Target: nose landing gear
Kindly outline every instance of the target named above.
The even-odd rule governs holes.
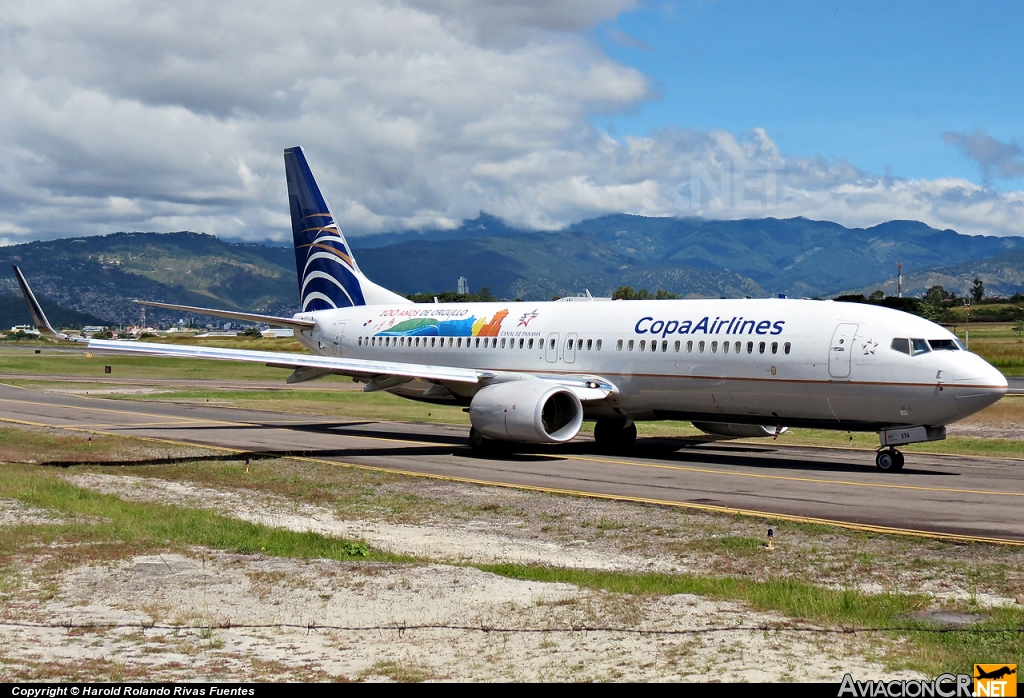
[[[880,471],[887,472],[895,472],[901,470],[904,465],[904,457],[901,451],[893,448],[883,450],[879,450],[876,455],[876,465]]]

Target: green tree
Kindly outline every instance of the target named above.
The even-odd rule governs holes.
[[[983,300],[985,293],[984,284],[980,278],[975,278],[973,281],[971,292],[972,297],[976,304]]]
[[[947,295],[945,289],[940,285],[934,285],[927,290],[923,297],[925,303],[936,306],[941,306]]]
[[[244,336],[257,338],[262,337],[262,332],[258,327],[252,326],[254,327],[249,327],[244,330],[243,335]]]
[[[654,295],[646,289],[635,290],[632,286],[620,286],[612,294],[612,299],[633,300],[666,299],[674,299],[679,297],[677,295],[659,288]]]
[[[1016,333],[1018,337],[1019,342],[1024,334],[1024,319],[1015,321],[1012,329]]]
[[[925,301],[920,304],[919,309],[919,314],[926,319],[936,323],[940,323],[948,321],[951,315],[950,311],[942,306]]]
[[[883,300],[885,296],[884,292],[879,289],[873,292],[868,296],[868,300],[874,302],[879,302]]]

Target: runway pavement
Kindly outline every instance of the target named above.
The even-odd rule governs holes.
[[[468,427],[315,417],[175,403],[116,401],[0,386],[0,420],[154,438],[229,449],[249,458],[290,456],[484,484],[510,486],[696,508],[762,514],[783,520],[835,522],[856,527],[959,538],[1024,543],[1024,461],[994,458],[908,454],[904,471],[883,474],[875,469],[873,451],[785,446],[784,435],[777,446],[734,442],[701,443],[682,439],[642,439],[630,455],[603,456],[585,436],[568,445],[484,458],[474,455],[467,445]]]

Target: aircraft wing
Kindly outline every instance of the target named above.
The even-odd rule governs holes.
[[[495,373],[464,368],[308,355],[285,352],[275,352],[152,343],[142,343],[134,341],[90,340],[88,346],[93,349],[134,354],[168,356],[172,357],[229,360],[269,364],[281,367],[300,369],[324,369],[344,375],[359,376],[387,376],[421,378],[432,381],[446,381],[466,383],[476,383],[482,378],[494,377]]]
[[[288,382],[300,381],[332,373],[362,378],[376,379],[366,389],[375,390],[387,386],[387,378],[418,378],[434,382],[464,383],[468,384],[505,382],[519,380],[542,380],[560,385],[570,390],[582,401],[603,400],[616,390],[615,386],[598,376],[567,376],[549,375],[539,376],[521,373],[433,365],[309,355],[284,352],[275,352],[222,348],[95,339],[88,342],[89,349],[134,354],[206,359],[227,360],[261,363],[277,367],[297,369]],[[305,377],[300,374],[305,371],[311,371]]]
[[[298,331],[316,326],[313,321],[296,318],[287,318],[250,313],[206,308],[149,301],[134,300],[136,304],[180,311],[251,322],[261,322],[273,326],[288,328]]]

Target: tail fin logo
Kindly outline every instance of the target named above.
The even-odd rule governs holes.
[[[360,284],[360,272],[343,236],[315,181],[301,148],[292,148],[285,151],[285,163],[302,312],[366,305]]]

